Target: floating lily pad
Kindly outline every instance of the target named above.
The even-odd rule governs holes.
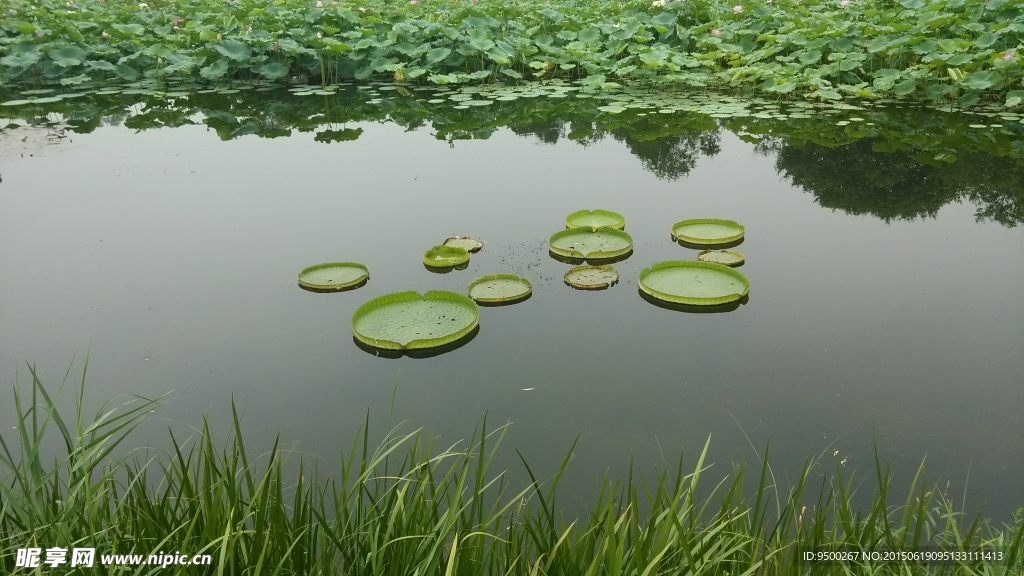
[[[454,236],[447,239],[442,245],[447,246],[461,248],[471,253],[477,253],[483,246],[483,242],[467,237]]]
[[[369,275],[367,266],[352,262],[338,262],[319,264],[305,268],[298,275],[298,286],[308,289],[321,291],[337,291],[359,286],[367,280]]]
[[[730,267],[714,263],[694,261],[666,261],[654,264],[640,273],[639,284],[641,290],[651,296],[660,300],[681,304],[698,305],[717,305],[737,301],[744,297],[749,291],[749,281],[746,276]]]
[[[629,253],[632,249],[632,237],[626,232],[607,227],[592,228],[588,227],[579,227],[556,232],[549,238],[549,248],[551,252],[557,255],[569,258],[586,259],[601,259],[612,258]]]
[[[518,301],[526,298],[532,294],[532,283],[527,279],[519,277],[513,274],[502,274],[488,275],[477,279],[469,284],[468,291],[470,298],[479,303],[506,303]]]
[[[619,230],[623,230],[625,226],[625,221],[623,216],[615,212],[603,210],[582,210],[570,214],[566,219],[566,227],[571,229],[582,227],[609,227]]]
[[[440,268],[448,268],[457,266],[469,262],[469,253],[465,248],[443,245],[433,247],[426,252],[423,257],[423,264],[429,267]]]
[[[612,266],[596,265],[585,265],[576,267],[570,270],[565,274],[564,279],[565,283],[575,288],[587,290],[595,290],[604,289],[609,287],[617,282],[619,278],[618,272]]]
[[[699,261],[721,264],[727,266],[734,267],[742,265],[745,261],[743,254],[729,250],[706,250],[699,253],[697,257]]]
[[[707,218],[705,219],[691,219],[678,222],[672,226],[672,234],[673,238],[695,245],[714,245],[730,243],[742,239],[745,231],[743,226],[731,220]]]
[[[469,334],[478,324],[479,314],[477,304],[467,296],[447,291],[430,291],[422,295],[414,291],[389,294],[370,300],[356,310],[352,319],[353,334],[357,340],[372,347],[390,350],[412,350],[430,348],[452,343]]]

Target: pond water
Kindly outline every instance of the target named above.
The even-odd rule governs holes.
[[[631,462],[647,476],[683,451],[691,464],[710,435],[712,475],[728,475],[731,462],[755,462],[768,443],[777,475],[792,477],[805,458],[823,454],[857,473],[864,491],[872,491],[874,448],[894,466],[896,489],[907,486],[920,462],[972,510],[1006,520],[1021,506],[1024,470],[1024,237],[1019,127],[970,140],[965,121],[922,110],[886,134],[853,135],[831,120],[786,132],[780,119],[759,132],[734,120],[679,113],[669,127],[642,117],[611,116],[604,128],[589,115],[492,112],[490,117],[404,114],[401,108],[360,116],[357,106],[334,105],[348,116],[325,129],[308,97],[301,112],[267,99],[247,107],[277,112],[276,121],[247,122],[233,105],[182,108],[135,104],[114,115],[108,102],[77,118],[55,145],[9,144],[0,171],[0,364],[5,406],[16,371],[24,385],[29,361],[54,385],[74,358],[90,357],[87,396],[94,406],[119,394],[168,395],[165,405],[133,438],[138,445],[166,446],[166,429],[185,430],[207,414],[226,432],[232,398],[243,408],[249,446],[268,447],[276,434],[331,466],[369,413],[377,436],[400,420],[440,435],[442,443],[468,437],[486,412],[489,424],[510,422],[507,466],[519,469],[513,446],[542,474],[552,472],[579,434],[565,487],[584,501],[593,497],[601,475],[623,476]],[[471,279],[503,271],[531,279],[534,296],[514,306],[480,309],[480,331],[459,348],[429,358],[386,358],[355,346],[349,322],[356,307],[374,297],[394,291],[444,289],[464,293]],[[678,245],[668,235],[673,222],[698,217],[730,218],[746,225],[743,272],[751,282],[749,301],[727,312],[703,314],[658,307],[638,294],[637,274],[656,261],[695,258],[698,251]],[[570,212],[598,207],[623,213],[635,251],[616,266],[622,280],[607,291],[579,292],[562,283],[569,265],[548,256],[547,240]],[[363,262],[370,269],[370,282],[356,290],[333,294],[310,293],[297,287],[296,274],[307,265],[340,260]],[[421,265],[423,251],[452,235],[469,235],[487,242],[465,270],[434,274]]]

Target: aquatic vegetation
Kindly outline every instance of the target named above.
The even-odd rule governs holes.
[[[473,331],[478,323],[478,309],[476,303],[468,297],[452,292],[434,290],[421,295],[414,291],[392,293],[368,301],[356,310],[352,319],[353,334],[357,340],[372,347],[390,350],[414,350],[436,347],[455,342]]]
[[[549,249],[552,253],[566,258],[579,259],[609,259],[629,254],[632,250],[633,244],[632,237],[626,232],[612,228],[605,227],[595,228],[585,228],[581,227],[558,231],[549,238]]]
[[[351,262],[336,262],[315,265],[303,269],[298,275],[298,283],[300,287],[320,291],[338,291],[357,287],[365,283],[369,276],[368,268],[362,264]]]
[[[608,288],[617,282],[619,278],[619,274],[613,267],[604,265],[583,265],[571,269],[565,273],[564,278],[565,283],[574,288],[586,290],[596,290]]]
[[[141,456],[131,432],[158,404],[134,397],[123,405],[109,403],[91,419],[80,402],[66,402],[42,385],[33,369],[31,389],[3,406],[5,420],[24,432],[7,435],[0,451],[0,573],[30,574],[15,567],[16,550],[30,543],[73,542],[76,546],[146,555],[175,550],[211,553],[213,564],[169,573],[207,576],[226,574],[333,576],[355,574],[408,574],[469,576],[563,574],[735,575],[740,574],[837,576],[855,574],[942,576],[1006,576],[1024,571],[1024,518],[1002,525],[965,512],[940,482],[927,481],[923,464],[913,476],[877,461],[874,470],[848,470],[838,459],[812,458],[786,482],[766,452],[755,469],[712,462],[708,448],[653,473],[597,479],[586,509],[575,513],[564,506],[563,473],[571,469],[572,443],[558,468],[538,471],[523,461],[529,481],[509,481],[510,471],[496,468],[510,428],[491,429],[485,420],[465,442],[441,441],[425,432],[398,427],[379,437],[372,436],[369,418],[354,430],[352,448],[342,453],[337,471],[325,470],[279,437],[270,449],[248,445],[239,413],[232,404],[226,443],[219,439],[207,417],[191,438],[176,437]],[[816,563],[803,560],[802,551],[842,552],[879,550],[879,548],[960,552],[965,560],[952,563],[917,563],[901,559],[890,562]],[[892,493],[893,477],[905,473],[912,478],[905,495]],[[85,576],[107,574],[107,566],[73,572]],[[1003,560],[985,560],[978,552],[998,549]],[[869,482],[857,481],[865,471]]]
[[[442,245],[447,246],[461,248],[471,253],[479,252],[483,246],[483,242],[469,237],[454,236],[447,239]]]
[[[581,210],[571,214],[566,217],[566,228],[570,228],[588,227],[592,228],[603,227],[607,227],[622,230],[625,228],[625,219],[620,213],[604,210]]]
[[[225,5],[207,0],[171,0],[165,3],[124,4],[99,0],[11,0],[2,33],[0,69],[7,80],[28,85],[81,85],[93,81],[184,78],[216,86],[252,79],[271,82],[294,77],[315,79],[321,88],[342,80],[386,77],[408,86],[425,83],[439,85],[552,78],[583,79],[586,89],[597,90],[625,83],[653,82],[754,91],[778,97],[798,96],[822,100],[901,98],[968,103],[997,97],[1011,105],[1024,98],[1020,60],[1024,49],[1024,10],[1014,1],[914,0],[849,2],[782,0],[734,5],[724,0],[619,3],[525,0],[518,2],[421,2],[279,0],[271,6],[248,0]],[[490,106],[495,100],[475,97],[459,106]]]
[[[656,263],[640,272],[639,287],[641,291],[657,299],[678,304],[705,306],[725,304],[739,300],[749,293],[749,281],[745,275],[730,267],[714,263],[694,261],[665,261]]]
[[[674,239],[695,245],[723,245],[738,241],[744,238],[745,230],[743,226],[734,221],[730,220],[711,218],[687,219],[673,224],[671,234]]]
[[[745,261],[743,254],[729,250],[706,250],[699,253],[697,257],[698,261],[715,263],[733,267],[742,265]]]
[[[470,257],[468,251],[464,248],[446,245],[439,245],[429,249],[424,253],[423,260],[424,265],[433,268],[452,268],[469,262]]]
[[[470,298],[479,303],[509,303],[522,300],[532,295],[532,284],[529,280],[512,274],[501,273],[484,276],[473,280],[468,287],[468,291]]]

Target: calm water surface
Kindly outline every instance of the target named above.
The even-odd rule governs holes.
[[[610,138],[583,146],[562,138],[554,145],[501,128],[487,140],[437,141],[428,126],[412,132],[390,124],[362,123],[359,141],[323,145],[307,133],[269,140],[251,136],[221,143],[203,125],[137,132],[106,126],[30,156],[3,159],[0,192],[0,367],[5,405],[16,374],[25,382],[25,361],[37,364],[47,382],[57,383],[74,356],[90,355],[88,397],[94,406],[118,394],[167,395],[166,405],[132,438],[139,445],[166,446],[166,429],[185,430],[210,413],[215,427],[226,432],[232,398],[241,405],[250,446],[268,448],[276,433],[332,466],[368,413],[378,435],[403,419],[452,441],[468,437],[486,412],[489,423],[513,422],[505,446],[518,448],[536,470],[551,473],[579,434],[566,486],[582,501],[593,497],[601,474],[624,475],[631,461],[647,475],[683,450],[691,464],[710,435],[712,475],[726,476],[731,462],[752,461],[769,441],[777,474],[792,476],[806,457],[835,452],[871,492],[872,442],[894,466],[896,487],[905,487],[921,462],[971,508],[1005,519],[1024,503],[1024,228],[976,220],[974,204],[937,202],[933,217],[890,220],[825,208],[793,166],[820,161],[807,150],[765,151],[725,131],[694,136],[712,153],[675,158],[693,165],[667,179]],[[480,275],[508,271],[531,278],[535,295],[519,305],[480,309],[480,334],[456,351],[427,359],[377,357],[354,346],[349,321],[355,308],[372,297],[398,290],[458,290]],[[726,217],[746,224],[744,273],[751,279],[750,302],[729,313],[696,314],[658,308],[638,296],[636,275],[652,262],[697,256],[668,237],[672,222],[691,217]],[[546,237],[563,227],[565,214],[584,208],[606,208],[624,213],[636,250],[617,266],[623,281],[606,292],[574,292],[561,281],[570,266],[548,257]],[[372,272],[365,288],[338,294],[313,294],[297,288],[296,273],[306,265],[339,259],[364,262]],[[434,275],[420,264],[423,251],[456,233],[487,241],[465,271]],[[867,180],[891,173],[890,157],[860,148],[827,152],[818,181],[854,167]],[[849,177],[836,185],[856,196],[861,182]],[[909,173],[907,186],[921,186],[926,174]]]

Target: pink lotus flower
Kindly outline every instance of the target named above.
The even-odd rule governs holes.
[[[419,0],[410,0],[409,3],[411,5],[417,5],[419,4]]]
[[[849,6],[850,2],[850,0],[841,0],[840,2],[840,6],[845,8],[845,7]]]
[[[716,29],[712,29],[714,30],[711,30],[711,35],[715,37],[719,37],[720,35],[720,30]]]
[[[1006,52],[1002,57],[1003,60],[1008,60],[1014,58],[1015,54],[1012,52]]]
[[[318,1],[316,4],[316,7],[319,8],[323,8],[323,3],[322,1]]]
[[[741,5],[737,5],[733,7],[733,9],[734,13],[738,14],[743,12],[743,8]]]

